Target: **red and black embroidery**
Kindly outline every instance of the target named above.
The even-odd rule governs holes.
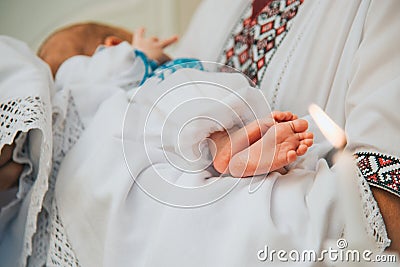
[[[357,164],[362,174],[369,184],[379,187],[388,191],[400,197],[400,159],[395,157],[377,153],[365,152],[356,153],[357,160]]]
[[[249,77],[255,84],[259,85],[264,75],[266,69],[276,50],[286,35],[292,23],[291,21],[296,15],[300,6],[304,0],[292,0],[280,1],[275,0],[263,8],[259,14],[253,20],[252,15],[252,4],[247,8],[241,19],[234,29],[230,37],[226,42],[224,51],[222,56],[220,62],[241,71]]]

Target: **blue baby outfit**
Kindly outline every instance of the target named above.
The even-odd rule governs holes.
[[[175,72],[180,69],[185,68],[189,68],[201,70],[205,70],[203,66],[199,60],[194,58],[179,58],[172,60],[160,65],[155,61],[148,58],[142,51],[134,49],[135,56],[142,60],[145,66],[145,70],[142,81],[140,83],[141,86],[148,78],[152,77],[156,77],[162,80],[167,76]]]

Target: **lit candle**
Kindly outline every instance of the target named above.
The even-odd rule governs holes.
[[[336,173],[335,173],[339,180],[340,197],[338,197],[340,207],[345,217],[345,224],[344,237],[348,240],[349,249],[351,248],[360,250],[363,249],[371,249],[375,247],[372,239],[367,237],[367,234],[363,226],[366,225],[365,218],[362,209],[362,205],[360,197],[357,170],[353,155],[346,151],[343,150],[347,142],[344,130],[339,127],[319,106],[312,104],[309,108],[309,112],[318,127],[325,137],[338,151],[334,157]]]
[[[346,139],[345,132],[318,106],[315,104],[311,104],[309,107],[309,112],[311,116],[325,137],[336,149],[343,149],[347,142]]]

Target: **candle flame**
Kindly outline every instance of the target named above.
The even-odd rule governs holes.
[[[318,106],[315,104],[311,104],[309,107],[309,112],[311,116],[325,137],[334,147],[338,149],[342,149],[346,144],[346,139],[345,132]]]

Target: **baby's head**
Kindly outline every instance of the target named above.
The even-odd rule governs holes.
[[[48,63],[54,77],[60,65],[69,58],[76,55],[82,55],[91,56],[99,45],[103,44],[108,45],[115,45],[123,41],[132,42],[132,33],[122,28],[95,23],[82,23],[69,26],[56,31],[53,33],[43,42],[38,51],[38,56],[43,60]]]

